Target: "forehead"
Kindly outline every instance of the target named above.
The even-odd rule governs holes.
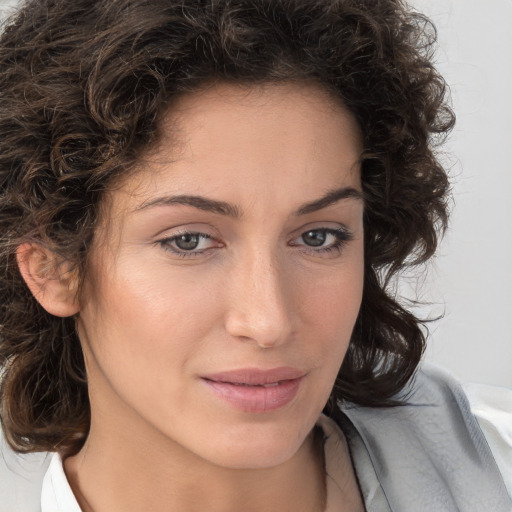
[[[160,141],[157,147],[141,159],[136,173],[128,178],[117,191],[133,206],[161,193],[205,195],[223,200],[258,202],[273,204],[284,195],[299,204],[330,189],[346,185],[359,186],[359,159],[362,149],[362,137],[354,117],[339,100],[317,85],[292,83],[250,86],[219,83],[199,92],[186,94],[174,102],[162,124]]]
[[[361,133],[353,115],[347,110],[340,100],[319,85],[307,83],[291,83],[251,85],[230,84],[221,82],[212,85],[203,91],[184,95],[175,101],[164,123],[164,135],[160,149],[164,151],[171,138],[185,144],[193,138],[196,150],[201,147],[207,150],[220,141],[233,145],[242,145],[243,142],[252,141],[253,147],[260,140],[267,144],[261,147],[262,152],[268,148],[271,140],[275,140],[277,145],[293,139],[298,142],[307,140],[309,144],[317,143],[330,132],[337,145],[342,145],[343,152],[352,149],[360,153]]]

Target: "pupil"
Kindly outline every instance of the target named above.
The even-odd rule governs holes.
[[[199,236],[195,234],[184,234],[175,239],[175,242],[178,248],[184,250],[192,250],[198,247],[199,241]]]
[[[316,230],[314,231],[310,231],[303,234],[302,238],[305,243],[310,246],[320,246],[324,244],[326,239],[326,231]]]

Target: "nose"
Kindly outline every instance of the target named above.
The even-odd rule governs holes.
[[[279,346],[288,340],[293,331],[292,320],[293,314],[290,302],[291,285],[290,278],[284,270],[280,268],[277,258],[267,252],[261,250],[251,252],[248,256],[239,260],[235,268],[231,268],[228,284],[229,303],[225,323],[227,332],[232,336],[241,339],[250,340],[262,348],[269,348]]]

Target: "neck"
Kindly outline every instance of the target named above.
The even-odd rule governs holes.
[[[261,469],[237,469],[221,467],[203,459],[138,421],[123,421],[123,427],[102,417],[100,422],[92,419],[90,434],[82,450],[76,455],[65,459],[64,466],[68,479],[82,510],[86,512],[100,512],[114,510],[132,511],[149,510],[156,512],[179,510],[183,512],[240,512],[293,510],[299,512],[322,512],[326,505],[322,438],[313,430],[292,458],[277,466]]]

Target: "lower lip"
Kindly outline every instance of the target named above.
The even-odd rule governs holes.
[[[224,382],[220,382],[203,379],[203,380],[215,394],[237,408],[247,412],[257,413],[273,411],[282,407],[289,403],[296,395],[298,391],[303,377],[282,381],[276,386],[252,386],[238,385]]]

